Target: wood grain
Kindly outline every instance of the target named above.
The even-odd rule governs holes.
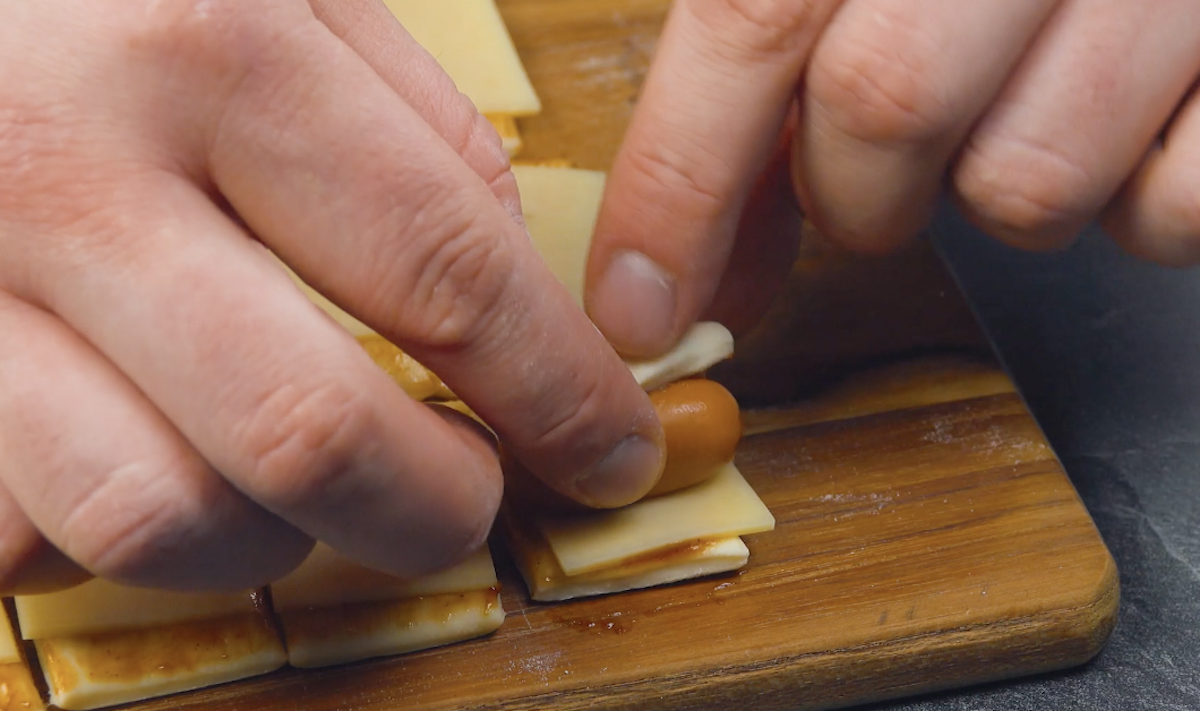
[[[1059,668],[1083,662],[1099,649],[1112,626],[1117,600],[1116,569],[1057,461],[1017,396],[1010,391],[843,418],[834,411],[839,398],[828,398],[829,419],[749,437],[736,462],[779,520],[776,532],[748,537],[753,563],[738,574],[613,596],[558,604],[531,603],[511,566],[500,560],[508,620],[495,636],[413,656],[315,672],[288,671],[255,681],[150,704],[141,708],[229,709],[558,708],[712,708],[819,709]]]
[[[1113,560],[1044,437],[992,356],[952,280],[926,245],[889,259],[859,260],[837,254],[810,234],[787,291],[762,328],[739,341],[739,357],[715,374],[756,408],[745,412],[746,437],[736,462],[779,520],[776,532],[748,537],[752,563],[737,574],[637,592],[560,604],[534,604],[502,551],[499,561],[508,621],[491,637],[404,657],[318,671],[287,670],[255,680],[139,705],[141,710],[233,711],[546,708],[823,709],[1067,667],[1088,661],[1103,645],[1115,620],[1119,586]],[[580,167],[606,168],[612,160],[646,68],[667,4],[665,0],[499,0],[544,105],[544,115],[522,121],[529,159],[566,158]]]

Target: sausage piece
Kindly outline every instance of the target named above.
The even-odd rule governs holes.
[[[699,483],[712,477],[727,463],[731,461],[741,437],[742,429],[738,405],[734,397],[721,384],[705,379],[684,379],[649,394],[664,429],[667,452],[665,469],[660,479],[647,496],[661,495]]]
[[[717,474],[724,465],[732,460],[742,430],[739,409],[735,398],[720,384],[704,379],[686,379],[649,393],[664,429],[667,452],[665,471],[646,497],[666,494],[702,482]],[[559,512],[586,510],[584,506],[550,488],[510,457],[502,454],[502,464],[505,475],[506,497],[525,510]]]

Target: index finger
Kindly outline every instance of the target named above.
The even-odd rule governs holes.
[[[479,143],[495,138],[469,129],[478,117],[472,110],[420,115],[369,64],[324,29],[311,27],[305,45],[279,42],[271,49],[287,58],[279,64],[294,68],[290,83],[245,82],[227,111],[210,159],[216,184],[252,230],[307,282],[432,368],[498,432],[507,447],[533,471],[562,492],[596,506],[622,506],[647,492],[661,469],[661,431],[648,398],[534,250],[525,231],[497,199],[493,185],[513,178],[497,144],[487,171],[462,159],[486,151]],[[442,81],[426,85],[426,102],[447,107],[463,101],[451,83]],[[431,61],[429,55],[411,42],[405,66]],[[461,136],[458,146],[442,136]]]
[[[613,167],[588,264],[586,304],[592,318],[618,350],[633,356],[652,357],[668,349],[710,304],[727,263],[743,206],[775,147],[803,67],[816,39],[842,0],[680,0],[671,11],[625,141]]]

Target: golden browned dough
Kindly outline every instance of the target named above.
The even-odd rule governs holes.
[[[372,334],[358,337],[358,341],[374,362],[378,365],[411,397],[419,401],[434,399],[441,400],[453,400],[458,399],[441,379],[399,348],[381,336]]]

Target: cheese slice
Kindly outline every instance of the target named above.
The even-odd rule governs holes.
[[[280,618],[287,643],[289,663],[300,668],[322,667],[376,657],[407,653],[461,641],[489,634],[499,628],[504,619],[498,588],[493,587],[485,590],[418,597],[388,602],[363,603],[281,613]]]
[[[6,613],[0,609],[0,664],[18,663],[22,661],[22,656],[11,624]]]
[[[184,622],[155,627],[42,639],[36,640],[35,645],[53,705],[68,711],[92,709],[137,701],[263,674],[282,667],[286,662],[287,656],[273,622],[265,608],[252,613]]]
[[[310,555],[295,571],[270,585],[274,610],[283,612],[353,603],[378,602],[423,596],[484,590],[497,586],[497,579],[491,554],[486,545],[454,567],[416,579],[406,580],[367,568],[322,543],[318,543]]]
[[[529,588],[532,599],[539,601],[556,601],[607,594],[661,585],[736,570],[748,563],[749,550],[743,541],[735,536],[717,539],[691,541],[624,560],[619,564],[572,576],[563,572],[557,558],[540,533],[507,504],[502,513],[504,524],[503,528],[518,567]]]
[[[501,139],[503,148],[510,158],[515,157],[523,147],[523,141],[515,117],[508,115],[491,114],[486,116],[497,132]]]
[[[277,260],[280,266],[286,271],[293,281],[305,296],[327,314],[336,322],[356,337],[376,336],[375,331],[342,309],[306,283],[281,261]]]
[[[190,620],[207,619],[241,613],[255,613],[262,604],[258,590],[235,593],[192,593],[138,588],[121,585],[100,579],[94,579],[80,585],[60,592],[35,595],[17,596],[15,602],[22,634],[25,639],[38,639],[162,625]]]
[[[502,18],[493,0],[384,0],[386,6],[418,43],[426,49],[453,80],[458,89],[470,99],[480,113],[525,116],[540,112],[541,104],[525,70]]]
[[[593,171],[542,165],[513,165],[513,171],[520,190],[525,220],[533,243],[551,270],[565,286],[577,304],[582,307],[586,265],[592,237],[604,190],[605,174]],[[656,389],[679,379],[702,372],[733,355],[734,340],[729,331],[719,323],[707,322],[693,325],[672,351],[656,359],[626,363],[645,390]]]
[[[626,560],[675,545],[694,541],[719,539],[772,530],[776,524],[773,516],[731,462],[712,479],[664,496],[643,500],[619,509],[591,511],[573,514],[544,515],[537,518],[536,524],[566,574],[572,576],[616,565]]]
[[[552,271],[564,285],[577,304],[582,308],[584,277],[588,252],[607,177],[602,172],[536,165],[514,165],[512,169],[519,188],[526,225],[534,245]]]
[[[35,685],[31,671],[27,665],[9,619],[4,610],[0,609],[0,711],[40,711],[45,706]]]

